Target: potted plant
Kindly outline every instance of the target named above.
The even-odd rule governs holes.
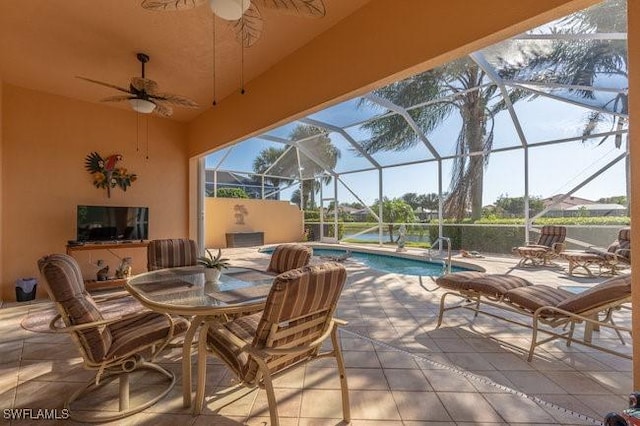
[[[229,267],[229,259],[221,257],[221,249],[218,249],[218,252],[216,256],[213,256],[207,248],[205,251],[205,256],[199,257],[197,259],[198,264],[205,266],[205,278],[207,282],[217,282],[221,274],[222,269]]]

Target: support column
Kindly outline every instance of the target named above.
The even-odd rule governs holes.
[[[640,1],[627,1],[628,13],[628,38],[629,90],[629,145],[631,194],[634,188],[640,189],[640,49]],[[640,286],[638,282],[640,270],[640,256],[634,255],[631,262],[632,280],[632,328],[640,331]],[[632,198],[630,208],[632,225],[631,230],[631,251],[640,254],[640,205],[637,201],[637,197]],[[640,390],[640,343],[639,339],[633,339],[633,390]]]

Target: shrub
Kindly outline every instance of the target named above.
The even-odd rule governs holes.
[[[245,190],[241,188],[219,188],[216,193],[217,197],[224,198],[249,198],[249,197]]]

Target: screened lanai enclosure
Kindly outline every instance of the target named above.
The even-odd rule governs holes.
[[[537,239],[536,230],[543,224],[566,224],[569,246],[577,249],[593,245],[605,246],[616,238],[617,230],[629,224],[628,103],[626,1],[611,0],[531,30],[461,58],[337,104],[212,153],[206,157],[206,195],[214,197],[243,196],[284,200],[297,204],[304,212],[308,239],[358,242],[395,243],[401,224],[409,242],[439,245],[447,240],[454,248],[498,253],[510,251],[510,247]]]

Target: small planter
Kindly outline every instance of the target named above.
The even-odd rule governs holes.
[[[208,282],[214,282],[214,283],[218,282],[221,275],[221,270],[220,270],[216,268],[205,268],[204,270],[205,276],[205,280]]]

